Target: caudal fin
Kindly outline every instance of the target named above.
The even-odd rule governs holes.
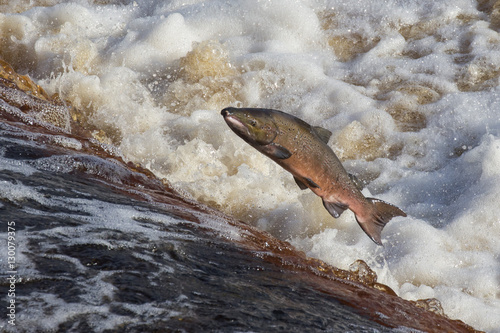
[[[381,236],[382,230],[389,221],[394,217],[399,216],[406,217],[407,215],[402,210],[395,206],[378,199],[372,198],[365,198],[373,204],[373,208],[371,211],[372,213],[364,220],[355,216],[358,223],[368,236],[378,245],[382,245]]]

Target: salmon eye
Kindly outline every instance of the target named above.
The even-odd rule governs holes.
[[[252,126],[256,126],[257,124],[257,122],[255,120],[251,119],[250,122],[251,127]]]

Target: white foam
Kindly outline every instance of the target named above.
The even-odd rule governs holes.
[[[23,174],[24,175],[28,176],[36,172],[36,169],[23,163],[24,162],[7,159],[1,158],[0,159],[0,170],[6,170],[14,172],[19,172]],[[3,155],[2,149],[0,147],[0,155]],[[8,182],[5,182],[6,185],[8,185]]]
[[[82,2],[35,8],[17,15],[0,15],[0,22],[11,29],[5,48],[11,51],[5,60],[26,67],[50,93],[57,92],[81,110],[88,126],[104,131],[108,139],[119,146],[125,158],[143,165],[197,199],[255,224],[292,243],[309,254],[345,269],[356,259],[365,259],[377,272],[381,280],[407,299],[439,297],[447,314],[489,332],[500,332],[500,311],[498,285],[500,248],[498,244],[500,183],[498,178],[500,123],[498,116],[499,90],[500,37],[490,14],[479,11],[477,1],[459,0],[450,5],[448,1],[303,1],[211,1],[132,2],[121,5],[99,5]],[[393,220],[383,232],[385,248],[374,246],[347,211],[339,220],[332,219],[312,193],[298,190],[290,175],[235,136],[227,127],[218,112],[228,105],[278,108],[335,132],[330,143],[350,171],[370,182],[364,193],[395,203],[410,215]],[[28,59],[15,57],[19,48],[27,49]]]
[[[55,219],[79,221],[79,226],[53,226],[47,225],[41,230],[33,230],[29,227],[22,229],[16,226],[16,259],[18,283],[31,279],[43,279],[47,278],[38,271],[31,250],[35,241],[38,250],[45,253],[44,257],[49,260],[71,263],[76,270],[84,275],[88,273],[88,267],[84,267],[83,261],[58,250],[55,255],[52,247],[99,246],[112,250],[122,250],[128,247],[132,249],[143,246],[148,248],[163,242],[167,236],[171,244],[179,240],[186,241],[198,241],[197,237],[188,233],[168,235],[167,227],[181,222],[185,224],[190,222],[131,204],[124,205],[93,199],[86,199],[87,193],[75,198],[55,195],[51,196],[44,195],[45,188],[41,185],[33,187],[7,181],[0,181],[0,191],[3,200],[11,201],[19,205],[27,201],[36,201],[47,209],[23,207],[23,212],[37,216],[53,217]],[[80,296],[85,301],[81,303],[67,301],[50,293],[32,292],[28,295],[17,293],[16,302],[30,304],[28,308],[16,314],[17,323],[23,327],[34,327],[41,330],[54,330],[63,322],[74,320],[76,315],[85,315],[89,325],[95,325],[96,332],[114,328],[130,320],[130,316],[122,316],[110,312],[109,305],[99,305],[105,297],[112,299],[117,293],[112,283],[106,282],[107,277],[117,273],[116,270],[103,270],[90,277],[82,277],[77,283],[88,289],[86,293]],[[166,319],[179,313],[165,308],[160,309],[151,302],[142,305],[124,304],[125,307],[137,314],[146,316],[159,315]],[[203,227],[211,229],[219,236],[238,240],[237,229],[226,224],[218,223],[216,218],[203,216],[200,212],[200,219],[207,222]],[[154,266],[156,262],[148,252],[130,251],[131,255]],[[138,235],[148,242],[143,245],[135,239],[129,240],[125,237],[99,237],[105,233],[114,233],[132,236]],[[0,254],[0,264],[7,265],[7,251]],[[178,299],[183,308],[191,306],[187,300]],[[54,242],[37,242],[37,239],[51,238]],[[9,331],[14,331],[10,325],[4,324],[3,328]],[[162,272],[173,270],[169,267],[159,267]],[[49,318],[44,311],[48,308],[52,309]],[[6,232],[1,232],[0,237],[7,239]],[[63,274],[59,278],[63,281],[69,277]],[[53,164],[64,162],[64,160],[55,160]],[[76,193],[79,189],[65,189]],[[60,172],[64,172],[64,167],[60,167]],[[53,276],[48,277],[53,280]]]
[[[6,181],[2,180],[0,183],[0,189],[2,192],[2,197],[8,201],[17,202],[21,202],[25,200],[32,200],[39,203],[43,204],[49,202],[44,196],[34,189],[21,183],[15,182]]]

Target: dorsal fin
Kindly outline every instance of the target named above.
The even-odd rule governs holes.
[[[324,143],[328,144],[328,142],[332,134],[333,133],[328,130],[318,126],[313,126],[313,130]]]

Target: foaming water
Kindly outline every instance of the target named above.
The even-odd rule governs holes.
[[[500,263],[499,174],[497,166],[500,161],[499,79],[500,45],[498,5],[494,2],[461,0],[451,5],[446,1],[354,1],[272,1],[152,2],[148,1],[40,3],[46,7],[25,7],[8,4],[0,15],[2,52],[0,56],[19,71],[28,73],[51,94],[57,93],[77,109],[70,116],[94,134],[95,139],[116,146],[126,159],[147,168],[185,194],[268,231],[313,256],[345,269],[358,258],[367,261],[382,281],[406,299],[439,298],[447,315],[489,332],[500,332]],[[346,212],[340,219],[334,221],[311,192],[299,190],[290,175],[240,140],[227,127],[218,112],[227,105],[277,108],[334,132],[330,144],[349,171],[368,184],[363,194],[378,197],[402,208],[410,217],[394,219],[383,231],[384,248],[376,247],[359,229],[352,214]],[[47,168],[57,164],[47,159]]]
[[[144,332],[176,329],[181,330],[266,331],[277,328],[284,331],[347,331],[402,332],[441,329],[459,332],[476,332],[462,322],[445,318],[439,300],[433,299],[411,302],[403,300],[385,285],[378,283],[377,274],[359,259],[344,270],[306,256],[288,243],[194,201],[186,200],[148,171],[132,163],[126,163],[92,138],[65,133],[63,128],[47,128],[47,123],[35,125],[25,117],[12,117],[12,110],[0,105],[0,201],[1,216],[13,230],[9,234],[15,264],[3,254],[0,263],[12,271],[1,275],[0,291],[4,301],[15,304],[15,311],[9,310],[8,321],[0,324],[3,331],[12,332],[92,331],[97,332]],[[35,110],[12,107],[19,114],[28,114]],[[23,92],[23,97],[36,104],[40,100]],[[52,107],[39,112],[52,112]],[[72,122],[73,132],[79,127]]]

